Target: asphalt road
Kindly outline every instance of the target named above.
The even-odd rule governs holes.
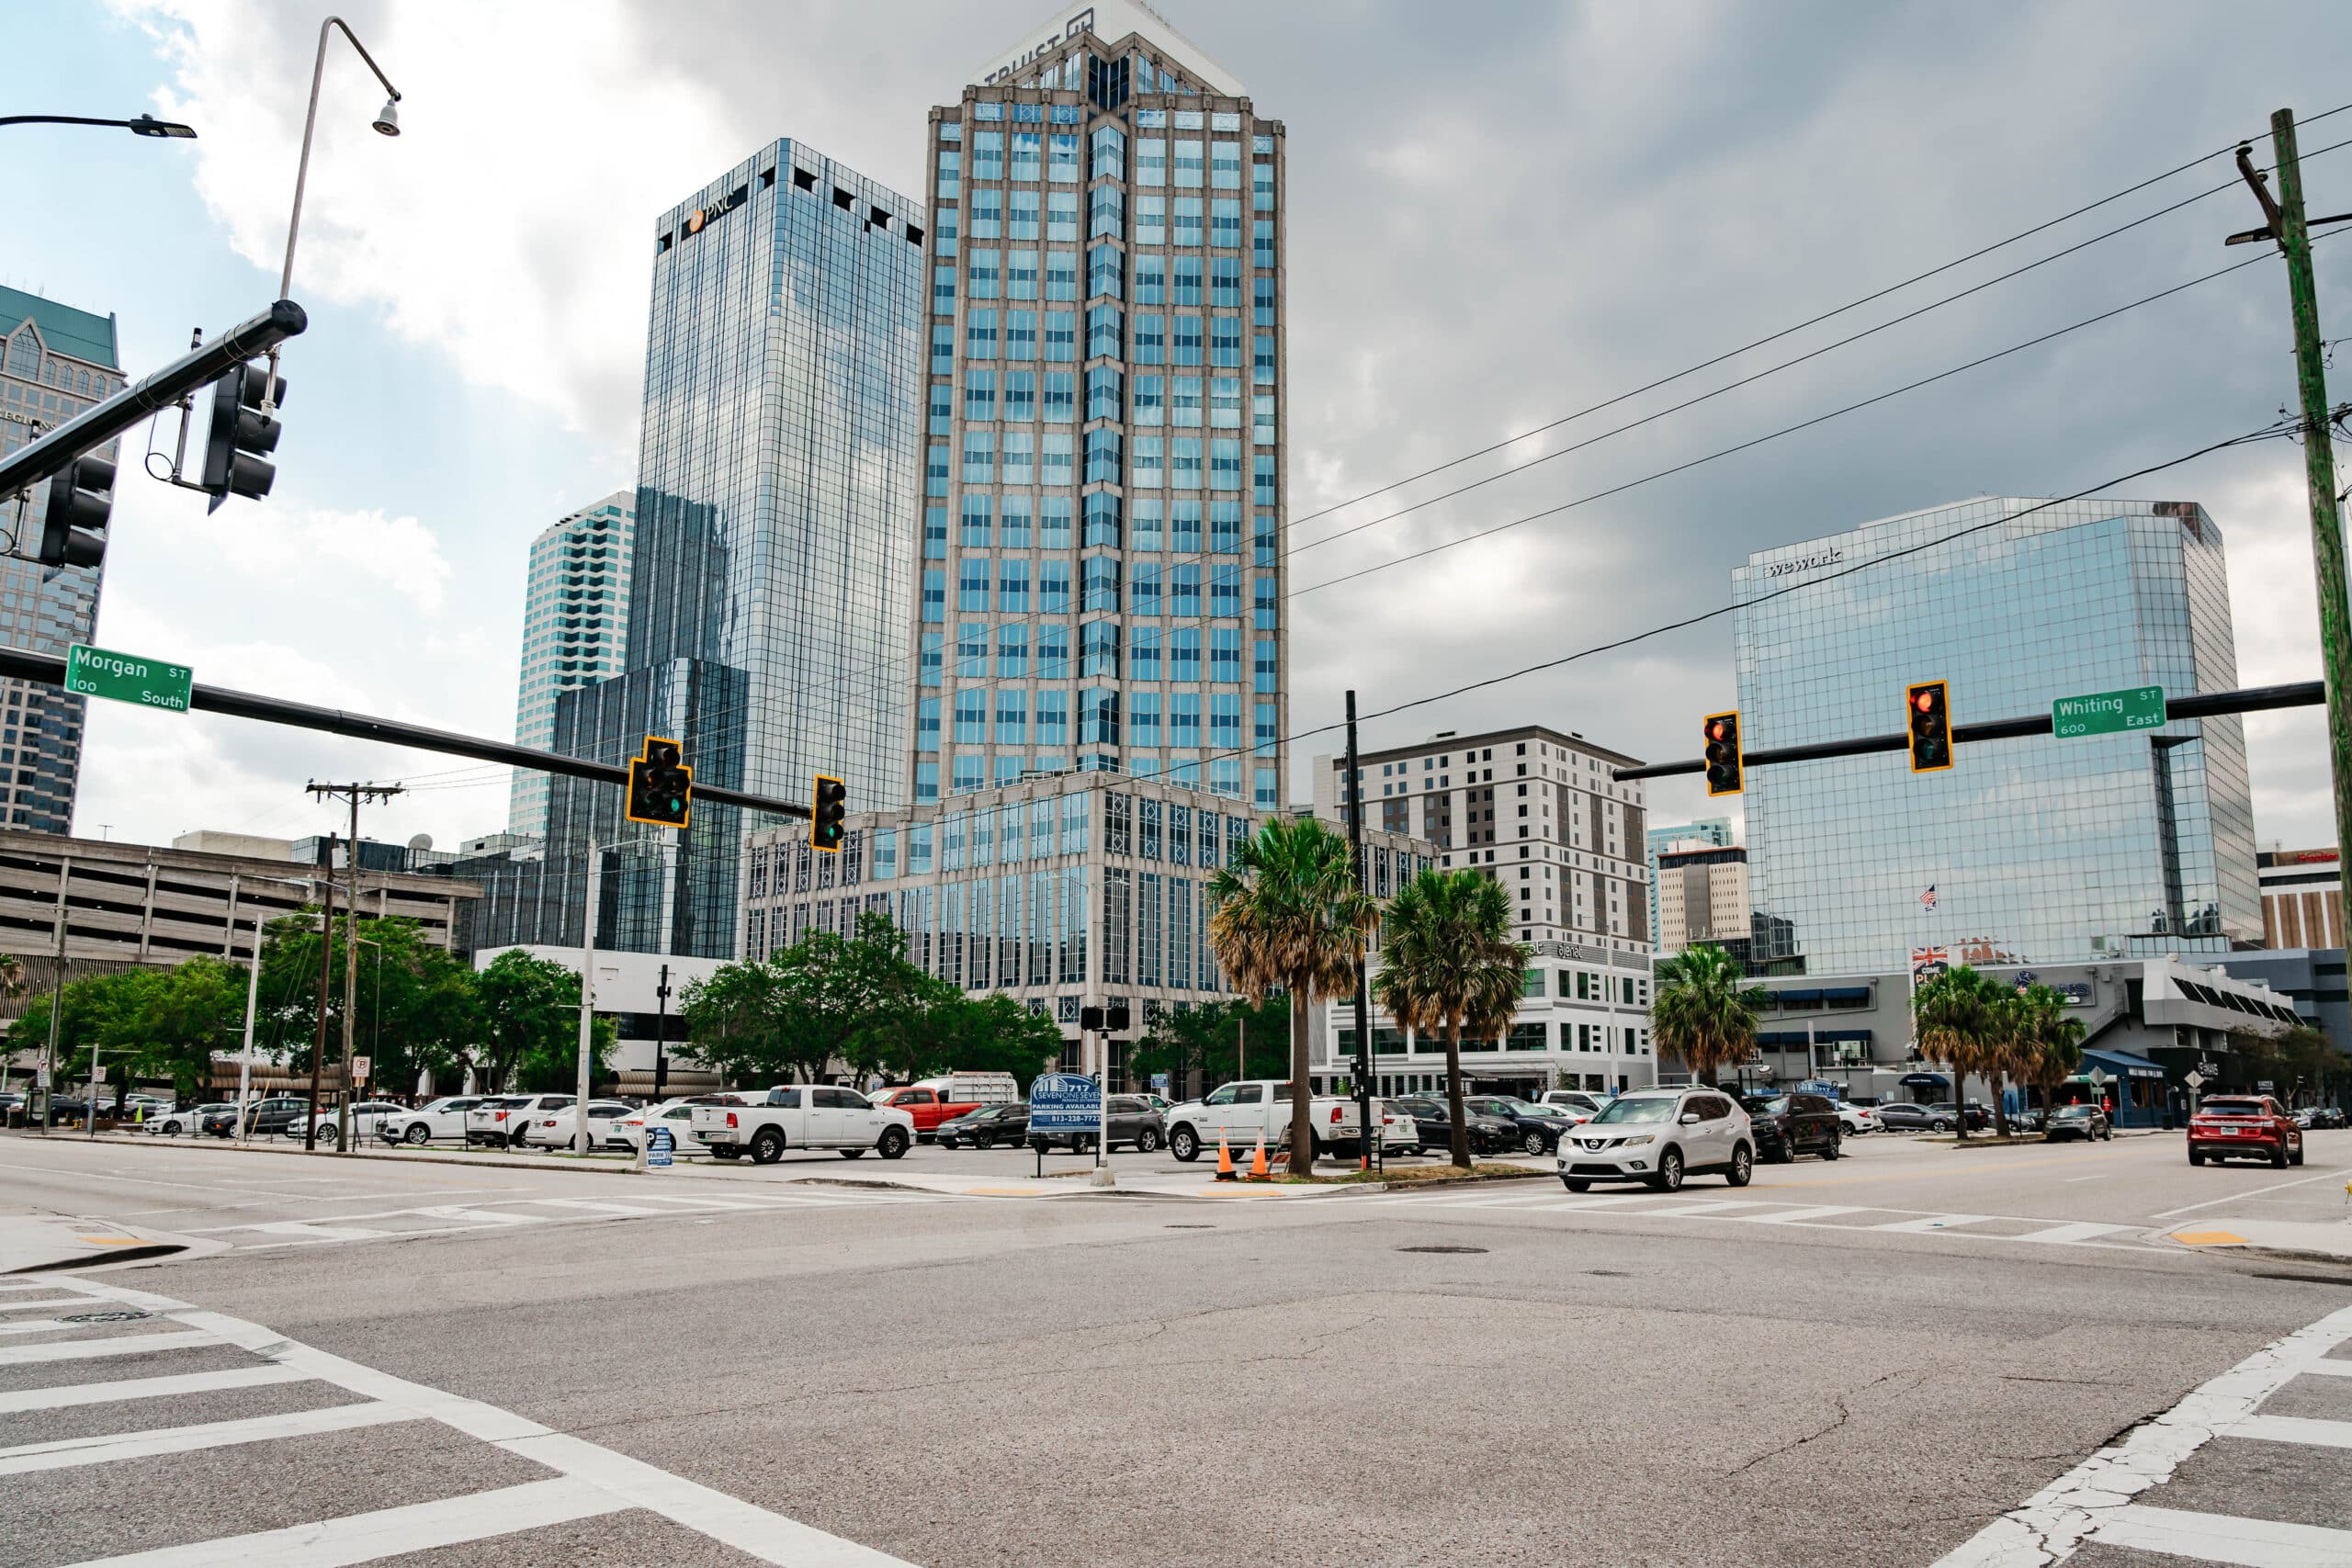
[[[55,1287],[19,1277],[0,1291],[0,1560],[64,1565],[145,1551],[148,1568],[380,1559],[410,1564],[852,1562],[1933,1563],[2134,1425],[2351,1301],[2352,1269],[2181,1251],[2155,1233],[2201,1213],[2341,1221],[2352,1134],[2317,1134],[2305,1168],[2188,1168],[2177,1138],[1981,1153],[1865,1138],[1839,1162],[1763,1168],[1745,1194],[1700,1177],[1682,1194],[1568,1199],[1552,1179],[1446,1191],[1286,1200],[1013,1199],[803,1182],[1027,1172],[1027,1156],[920,1151],[888,1170],[824,1160],[659,1177],[0,1139],[0,1213],[51,1213],[192,1235],[220,1250]],[[2159,1487],[2149,1517],[2246,1516],[2320,1533],[2352,1529],[2352,1448],[2221,1436]],[[2264,1408],[2352,1434],[2352,1377],[2296,1376]],[[2185,1559],[2102,1535],[2071,1560],[2095,1567]],[[135,1399],[97,1385],[165,1378]],[[1164,1156],[1120,1157],[1129,1170],[1173,1168]],[[210,1557],[176,1547],[251,1535]],[[98,1308],[149,1317],[67,1325]]]

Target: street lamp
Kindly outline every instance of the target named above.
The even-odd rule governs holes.
[[[141,137],[171,139],[196,139],[197,131],[184,123],[160,120],[150,115],[142,114],[131,119],[121,119],[46,115],[26,115],[0,117],[0,126],[28,124],[75,125],[126,129]]]
[[[392,138],[400,133],[397,107],[401,96],[345,22],[331,15],[322,23],[300,159],[278,298],[289,299],[292,270],[323,69],[323,59],[331,29],[338,27],[389,94],[388,101],[371,124],[379,133]],[[279,352],[275,346],[269,353],[268,376],[263,389],[262,411],[266,416],[275,411]]]

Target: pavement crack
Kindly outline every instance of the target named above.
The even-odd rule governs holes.
[[[1850,1423],[1853,1415],[1846,1393],[1841,1391],[1834,1395],[1837,1415],[1818,1429],[1756,1455],[1728,1472],[1726,1478],[1742,1474],[1770,1460],[1812,1444],[1841,1429]],[[1905,1374],[1899,1371],[1883,1374],[1853,1392],[1859,1393]]]

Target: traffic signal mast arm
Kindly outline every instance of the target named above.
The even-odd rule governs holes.
[[[305,330],[308,321],[300,305],[281,299],[263,313],[187,353],[178,360],[89,409],[35,441],[0,459],[0,499],[10,498],[66,468],[74,459],[96,450],[154,413],[175,405],[198,388],[215,380],[232,367],[266,352]]]
[[[2323,682],[2308,682],[2268,687],[2242,689],[2202,694],[2166,697],[2165,707],[2169,720],[2192,719],[2279,708],[2321,705],[2325,700]],[[1745,769],[1884,751],[1907,751],[1913,739],[1909,731],[1799,746],[1745,750],[1742,759]],[[1952,744],[2052,734],[2053,717],[2046,711],[2029,716],[1950,727]],[[1621,781],[1702,773],[1708,765],[1702,758],[1612,770],[1612,778]]]
[[[512,766],[628,785],[630,768],[342,710],[328,709],[273,697],[198,683],[190,687],[190,708]],[[64,687],[67,660],[20,649],[0,648],[0,674],[54,687]],[[696,782],[692,790],[698,800],[805,820],[812,814],[808,806]]]

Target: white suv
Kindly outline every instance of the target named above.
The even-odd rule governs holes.
[[[1596,1116],[1562,1137],[1557,1155],[1557,1170],[1569,1192],[1586,1192],[1594,1181],[1643,1181],[1661,1191],[1679,1190],[1688,1174],[1719,1170],[1731,1187],[1747,1187],[1752,1176],[1755,1143],[1748,1116],[1730,1092],[1697,1086],[1632,1091],[1611,1100]]]

